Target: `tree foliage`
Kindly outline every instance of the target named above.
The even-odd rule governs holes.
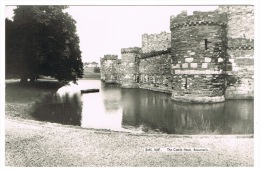
[[[67,8],[67,6],[18,6],[14,11],[13,22],[9,20],[6,20],[6,72],[13,74],[19,74],[21,81],[26,80],[29,78],[33,81],[39,75],[49,76],[53,77],[62,82],[75,81],[83,76],[83,64],[81,58],[81,52],[79,46],[79,38],[76,33],[76,22],[68,13],[64,13],[63,10]]]
[[[94,73],[100,73],[100,67],[94,67],[93,71],[94,69]]]

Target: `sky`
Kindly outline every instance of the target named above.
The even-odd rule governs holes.
[[[142,45],[141,38],[143,34],[158,34],[163,31],[170,32],[170,16],[179,14],[182,10],[187,10],[188,14],[192,14],[193,11],[206,11],[215,10],[218,6],[71,6],[64,11],[67,12],[76,20],[77,32],[80,39],[80,48],[82,52],[82,62],[90,62],[94,61],[100,63],[100,58],[107,54],[116,54],[121,59],[121,48],[136,47],[141,47]],[[6,18],[12,19],[14,6],[6,6]]]

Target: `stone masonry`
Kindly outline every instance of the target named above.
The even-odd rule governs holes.
[[[227,80],[227,88],[225,92],[225,99],[252,99],[254,95],[254,6],[220,6],[218,10],[219,13],[226,13],[228,21],[227,26],[227,51],[228,65],[229,69],[226,70],[228,75]]]
[[[183,11],[179,15],[170,17],[170,27],[171,33],[163,32],[159,34],[142,34],[142,48],[135,47],[121,49],[122,60],[118,59],[116,55],[105,55],[101,60],[101,79],[108,83],[119,83],[124,88],[140,88],[163,92],[171,93],[173,101],[204,103],[222,102],[226,99],[254,99],[254,6],[220,6],[217,10],[210,12],[202,12],[196,11],[191,15],[187,15],[187,12]]]
[[[194,12],[193,15],[187,16],[187,12],[183,12],[175,17],[171,16],[171,28],[172,36],[171,34],[172,51],[171,49],[172,57],[172,64],[173,84],[172,99],[176,101],[212,102],[221,102],[225,100],[224,96],[225,82],[225,76],[223,76],[224,72],[226,44],[226,26],[227,20],[225,14],[220,14],[216,12]]]
[[[139,65],[140,59],[141,49],[137,47],[132,47],[134,48],[125,48],[121,49],[122,62],[120,68],[121,66],[122,80],[121,87],[124,88],[138,88],[139,86],[138,81],[139,83]]]
[[[117,77],[118,60],[118,56],[116,55],[104,55],[104,57],[100,59],[101,65],[101,80],[105,81],[107,83],[116,83],[118,82]]]
[[[144,89],[148,89],[156,91],[167,92],[171,92],[172,78],[170,69],[171,53],[170,54],[171,46],[171,33],[162,32],[159,34],[150,34],[152,35],[144,34],[142,37],[142,53],[139,66],[140,78],[139,87]]]
[[[122,72],[123,68],[122,63],[122,59],[118,59],[117,61],[116,70],[116,83],[118,84],[122,84],[122,79],[123,73]]]
[[[167,51],[171,46],[171,34],[166,32],[162,32],[159,34],[153,34],[147,35],[149,34],[143,34],[142,37],[142,53],[149,53],[157,51]]]

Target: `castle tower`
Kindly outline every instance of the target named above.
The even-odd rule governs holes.
[[[193,15],[187,15],[187,12],[183,12],[175,17],[171,16],[170,23],[172,49],[171,47],[172,63],[171,68],[173,77],[172,94],[172,98],[174,101],[193,102],[205,103],[220,102],[224,101],[225,84],[226,48],[226,27],[227,19],[225,14],[220,14],[216,12],[194,12]]]
[[[104,63],[104,59],[102,58],[100,58],[100,69],[101,77],[101,81],[105,81],[105,73],[104,75],[105,72],[104,65],[103,61]]]
[[[107,83],[117,83],[117,62],[118,56],[116,55],[104,55],[103,59],[102,57],[101,60],[101,80],[105,81]]]
[[[220,13],[226,13],[228,21],[227,26],[227,55],[228,59],[227,82],[227,86],[225,94],[225,99],[252,99],[254,96],[254,6],[221,6],[216,10]]]
[[[122,68],[123,70],[122,65],[122,61],[123,60],[119,59],[117,61],[116,73],[117,71],[117,82],[118,84],[122,84],[122,81],[121,83],[122,79]]]
[[[137,88],[140,86],[138,85],[139,79],[139,61],[141,52],[141,48],[135,47],[131,48],[125,48],[121,49],[121,55],[122,59],[121,60],[122,80],[121,80],[123,89],[124,88]]]

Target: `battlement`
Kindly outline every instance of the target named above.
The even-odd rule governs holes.
[[[167,51],[171,46],[171,33],[163,32],[159,33],[161,34],[143,34],[142,37],[142,53],[149,53],[157,51]]]
[[[117,60],[118,59],[118,55],[113,55],[109,54],[107,55],[103,55],[105,56],[101,59],[104,60]]]
[[[250,16],[250,14],[254,15],[254,6],[252,5],[235,6],[222,5],[216,10],[216,11],[220,13],[226,13],[230,15],[231,14],[240,14],[245,15],[249,14]]]
[[[121,50],[121,54],[132,53],[138,53],[138,55],[141,51],[141,48],[137,47],[132,47],[128,48],[122,48]]]
[[[187,13],[188,12],[184,11],[183,12],[176,16],[171,16],[170,19],[170,29],[185,27],[193,26],[208,25],[226,25],[227,23],[227,18],[226,13],[221,13],[221,14],[216,11],[210,12],[205,12],[195,11],[194,10],[193,15],[187,15]]]
[[[146,33],[142,35],[142,38],[157,38],[170,36],[171,33],[168,33],[164,31],[163,31],[158,34],[148,34]]]

